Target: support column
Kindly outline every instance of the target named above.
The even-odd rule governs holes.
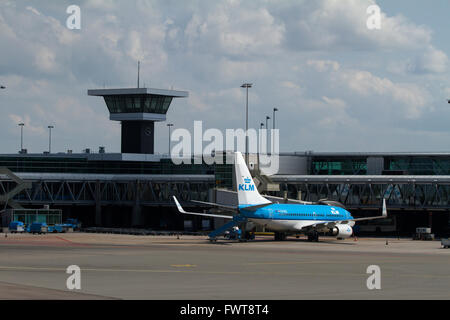
[[[137,227],[142,226],[142,208],[140,204],[140,185],[139,181],[136,181],[135,188],[135,202],[133,206],[132,213],[132,219],[131,223],[132,227]]]
[[[100,188],[100,182],[98,181],[96,181],[95,188],[95,224],[98,228],[99,227],[102,225],[102,214]]]
[[[448,211],[447,210],[448,218],[448,222],[447,220],[448,226],[449,231],[450,229],[450,212]]]
[[[428,217],[428,226],[431,230],[432,232],[432,213],[430,210]]]

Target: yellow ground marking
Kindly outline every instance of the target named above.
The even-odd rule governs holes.
[[[171,267],[183,268],[187,268],[196,267],[196,265],[186,264],[182,265],[178,265],[174,264],[175,265],[171,265]]]

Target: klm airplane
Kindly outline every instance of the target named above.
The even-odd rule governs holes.
[[[242,156],[241,152],[235,152],[235,171],[237,186],[238,199],[239,205],[236,207],[220,205],[213,203],[194,201],[196,202],[218,207],[228,211],[234,211],[236,214],[232,216],[227,215],[187,212],[182,208],[176,197],[173,197],[176,205],[180,213],[187,214],[228,219],[233,220],[220,228],[210,233],[209,237],[211,241],[215,241],[217,237],[236,226],[240,226],[244,225],[244,231],[246,223],[252,223],[263,226],[267,229],[275,232],[275,240],[284,240],[287,235],[303,233],[307,235],[309,241],[319,241],[319,233],[324,233],[341,238],[348,238],[352,236],[355,223],[359,221],[382,219],[387,217],[386,203],[383,198],[383,207],[381,216],[354,219],[348,211],[340,207],[325,205],[293,204],[282,204],[274,203],[263,197],[258,191]]]

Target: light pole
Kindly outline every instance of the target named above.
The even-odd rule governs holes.
[[[275,129],[275,112],[279,111],[278,110],[278,108],[274,108],[273,111],[273,128],[271,129]]]
[[[171,127],[174,125],[170,123],[171,124],[167,124],[167,126],[169,129],[169,158],[171,155]]]
[[[275,114],[278,110],[278,108],[274,108],[273,111],[273,126],[272,130],[273,130],[275,129]],[[271,145],[273,149],[274,147],[274,140],[273,131],[272,131],[271,136]]]
[[[245,141],[245,159],[247,167],[248,167],[249,163],[248,146],[248,89],[251,88],[252,88],[252,84],[248,83],[244,83],[241,87],[246,89],[246,122]]]
[[[268,124],[268,120],[270,120],[270,117],[268,116],[266,116],[266,129],[267,133],[266,140],[266,154],[269,154],[269,144],[268,146],[269,142],[268,135],[269,129]]]
[[[49,153],[51,153],[51,130],[55,127],[51,125],[48,126],[49,132]]]
[[[21,130],[21,146],[20,153],[24,152],[23,151],[23,128],[25,124],[23,123],[19,123],[18,126],[20,126]]]
[[[261,151],[261,139],[262,141],[261,137],[262,139],[261,135],[262,131],[261,131],[264,127],[264,123],[261,122],[260,125],[260,131],[258,135],[258,156]],[[258,159],[258,163],[259,165],[259,161]]]

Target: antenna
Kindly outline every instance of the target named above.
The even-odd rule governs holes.
[[[140,61],[138,61],[138,75],[137,84],[137,88],[139,88],[140,87],[139,82],[140,78],[139,80],[140,76]]]

